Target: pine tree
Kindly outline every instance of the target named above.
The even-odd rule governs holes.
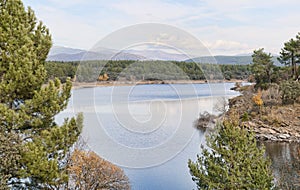
[[[18,163],[20,159],[21,139],[17,134],[13,133],[5,133],[4,129],[0,128],[0,180],[0,188],[1,190],[6,189],[8,189],[7,182],[15,173],[18,167],[21,167]]]
[[[66,165],[66,161],[69,149],[76,141],[81,131],[82,117],[66,119],[63,125],[59,126],[54,120],[54,116],[66,108],[70,96],[71,84],[70,80],[67,80],[66,84],[62,86],[58,79],[48,82],[45,86],[46,78],[46,73],[44,66],[47,55],[51,47],[51,36],[48,30],[42,22],[38,22],[32,9],[25,10],[23,3],[19,0],[0,0],[0,12],[1,16],[0,21],[0,126],[1,156],[10,155],[5,162],[0,162],[0,176],[6,176],[4,182],[9,187],[15,186],[33,189],[39,189],[58,188],[68,180]],[[15,138],[15,142],[10,140]],[[4,177],[0,180],[3,182]]]
[[[237,123],[232,121],[224,121],[223,124],[218,126],[218,132],[207,137],[207,141],[209,149],[202,147],[203,150],[202,155],[197,155],[197,162],[188,161],[188,164],[193,181],[196,182],[198,189],[220,189],[224,190],[235,189],[273,189],[272,180],[273,180],[270,168],[270,161],[264,157],[264,148],[257,148],[256,140],[253,134],[241,128],[237,127]]]
[[[296,34],[296,39],[291,39],[287,42],[284,43],[284,47],[281,49],[280,56],[278,59],[282,64],[291,66],[292,73],[292,77],[296,79],[298,78],[297,64],[299,64],[300,62],[300,34],[299,32],[297,36]]]
[[[272,60],[272,56],[269,52],[269,54],[265,53],[263,48],[260,49],[256,50],[255,49],[252,56],[253,62],[251,65],[251,70],[255,78],[256,82],[256,87],[260,87],[265,88],[267,83],[271,83],[273,81],[271,81],[274,68],[275,67]]]

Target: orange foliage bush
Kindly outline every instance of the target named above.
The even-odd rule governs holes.
[[[85,151],[76,149],[71,156],[69,165],[68,169],[69,173],[71,189],[90,190],[113,189],[120,189],[125,190],[130,189],[129,181],[122,169],[103,159],[96,154],[92,151]]]
[[[106,73],[104,75],[100,75],[98,78],[99,81],[106,81],[110,78],[109,77]]]
[[[258,93],[252,97],[253,102],[258,106],[262,106],[263,105],[262,94],[261,90],[258,90]]]

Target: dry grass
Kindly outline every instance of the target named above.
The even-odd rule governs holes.
[[[264,103],[261,107],[258,106],[253,102],[252,98],[255,93],[253,86],[247,87],[245,91],[242,91],[243,96],[239,96],[230,100],[229,102],[230,108],[227,115],[234,114],[239,115],[241,120],[245,119],[245,115],[247,114],[248,120],[255,122],[256,121],[262,122],[264,124],[269,125],[273,127],[283,127],[290,128],[297,131],[300,131],[300,104],[298,103],[287,105],[282,105],[281,98],[278,85],[271,85],[268,90],[263,90],[261,97]]]

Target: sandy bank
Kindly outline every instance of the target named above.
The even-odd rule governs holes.
[[[222,83],[224,82],[229,83],[244,82],[248,82],[244,80],[240,80],[234,79],[232,80],[170,80],[158,81],[160,80],[154,81],[104,81],[98,82],[100,81],[94,82],[73,82],[73,89],[86,88],[100,87],[113,86],[127,86],[138,85],[165,84],[196,84],[215,83]]]

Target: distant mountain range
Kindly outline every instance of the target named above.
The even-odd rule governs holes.
[[[50,50],[48,57],[49,56],[53,56],[61,54],[74,54],[86,52],[85,50],[71,48],[59,46],[53,46]]]
[[[216,55],[218,56],[210,56],[198,57],[191,59],[186,60],[186,62],[190,62],[205,63],[209,63],[226,64],[235,64],[244,65],[252,63],[252,57],[251,55],[243,56],[222,56]],[[280,65],[280,63],[277,59],[278,56],[274,56],[273,59],[272,59],[275,65]]]
[[[62,53],[48,56],[47,60],[50,61],[66,61],[64,62],[71,61],[77,61],[96,60],[144,60],[145,58],[145,57],[132,54],[125,53],[115,54],[117,55],[111,54],[107,54],[99,52],[94,52],[84,51],[86,52],[74,53],[75,54]]]
[[[137,55],[125,52],[121,52],[119,53],[115,51],[107,49],[103,49],[96,51],[89,51],[78,49],[69,48],[57,46],[54,46],[50,51],[47,60],[50,61],[75,61],[96,60],[140,60],[147,59],[143,56]]]
[[[248,55],[224,56],[208,56],[198,57],[190,59],[187,55],[171,53],[159,50],[126,50],[119,52],[115,50],[103,48],[97,48],[96,50],[90,51],[79,49],[70,48],[58,46],[53,46],[50,51],[47,60],[50,61],[74,61],[97,60],[168,60],[192,62],[192,61],[200,63],[207,63],[230,64],[238,64],[242,65],[247,64],[251,64],[252,60],[251,54]],[[274,56],[273,60],[276,65],[280,65],[277,59],[277,56]]]
[[[156,50],[124,50],[120,52],[116,50],[109,49],[103,48],[99,48],[89,51],[58,46],[54,46],[50,51],[47,60],[50,61],[72,61],[95,60],[168,60],[183,61],[189,58],[189,57],[183,54],[168,53],[164,51]]]

